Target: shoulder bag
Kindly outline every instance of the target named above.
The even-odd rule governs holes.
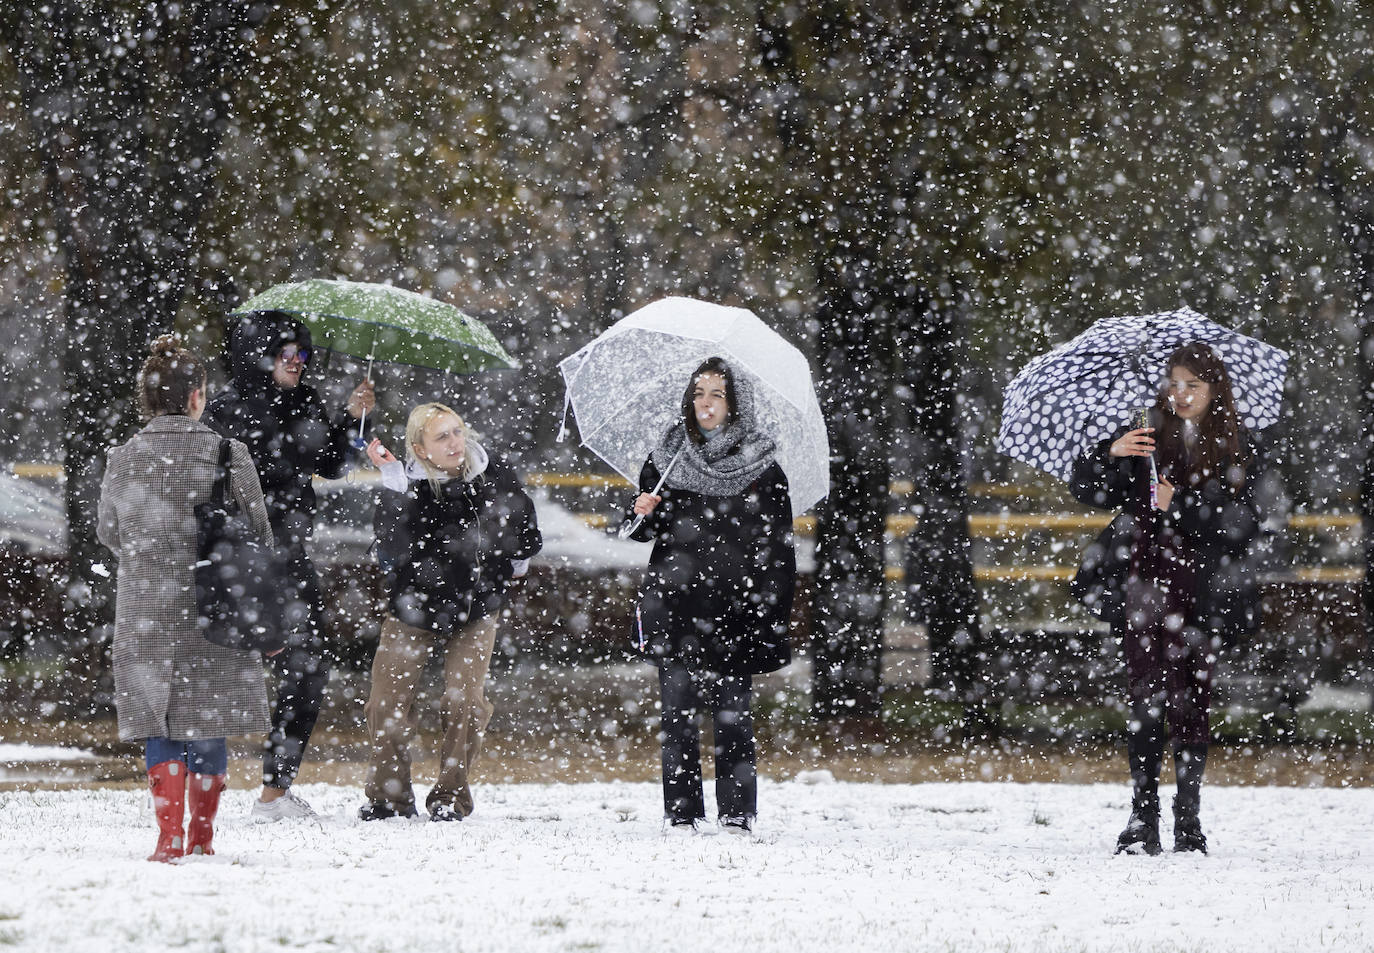
[[[285,621],[286,600],[280,583],[287,578],[286,568],[275,546],[262,545],[249,519],[233,500],[228,487],[231,468],[231,444],[226,438],[220,444],[217,474],[210,500],[195,507],[198,535],[195,587],[199,622],[206,641],[232,649],[270,653],[287,644]]]

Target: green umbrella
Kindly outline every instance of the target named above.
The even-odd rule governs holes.
[[[386,361],[449,371],[458,374],[519,366],[484,325],[456,307],[410,291],[386,285],[340,280],[314,279],[306,281],[276,285],[246,301],[234,314],[267,311],[295,313],[310,329],[317,345],[361,359]]]
[[[274,286],[245,302],[234,314],[268,311],[294,313],[309,327],[317,345],[367,361],[367,376],[370,380],[374,360],[432,368],[462,374],[484,370],[514,368],[519,366],[485,325],[451,305],[394,286],[342,280],[314,279]],[[360,439],[366,417],[359,424]]]

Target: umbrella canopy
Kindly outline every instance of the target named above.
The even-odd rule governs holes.
[[[1177,348],[1197,340],[1209,344],[1226,365],[1242,424],[1252,430],[1267,428],[1278,420],[1289,353],[1220,325],[1185,307],[1176,311],[1149,315],[1101,319],[1075,338],[1032,360],[1006,389],[997,447],[1000,452],[1067,481],[1077,456],[1128,423],[1140,407],[1154,404],[1168,370],[1164,363]]]
[[[805,356],[749,311],[677,296],[655,301],[621,320],[559,364],[583,444],[632,482],[637,481],[642,465],[670,427],[681,419],[681,400],[691,375],[707,357],[725,358],[736,374],[747,375],[753,383],[758,424],[777,440],[777,460],[787,476],[794,515],[805,511],[829,493],[829,440]]]
[[[354,357],[445,370],[457,374],[519,366],[485,325],[453,306],[407,290],[381,284],[313,278],[306,281],[276,285],[248,300],[235,313],[276,310],[296,315],[308,326],[319,345]]]

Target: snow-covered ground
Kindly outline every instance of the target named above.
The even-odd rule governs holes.
[[[12,763],[83,761],[95,760],[95,755],[88,751],[68,747],[37,745],[22,743],[8,743],[0,742],[0,764]]]
[[[228,791],[215,855],[173,867],[146,863],[154,836],[142,792],[104,789],[0,793],[0,948],[38,951],[255,950],[340,951],[774,951],[1207,951],[1363,951],[1374,949],[1374,789],[1211,787],[1204,790],[1204,820],[1213,845],[1212,856],[1112,857],[1111,846],[1128,810],[1123,786],[977,784],[877,785],[832,782],[823,773],[761,787],[762,820],[752,841],[722,834],[682,838],[661,834],[655,784],[485,785],[476,788],[479,812],[461,824],[393,821],[364,825],[353,819],[360,790],[309,784],[301,790],[324,814],[319,820],[259,827],[246,822],[250,792]]]

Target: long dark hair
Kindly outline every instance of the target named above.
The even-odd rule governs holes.
[[[206,386],[206,373],[204,361],[197,355],[184,347],[177,335],[167,334],[156,338],[150,345],[150,356],[146,359],[139,376],[139,388],[140,408],[145,418],[150,419],[157,416],[186,414],[191,393]]]
[[[1242,437],[1244,430],[1235,407],[1233,388],[1225,364],[1205,342],[1193,342],[1176,349],[1168,359],[1166,370],[1185,369],[1210,386],[1211,401],[1206,412],[1198,421],[1197,443],[1191,456],[1186,452],[1182,419],[1172,410],[1169,385],[1162,391],[1155,405],[1159,425],[1155,435],[1162,469],[1175,485],[1201,486],[1208,479],[1216,478],[1236,491],[1244,483],[1245,469],[1250,462],[1248,447]]]
[[[698,379],[705,373],[719,374],[725,380],[728,416],[725,423],[734,422],[738,417],[738,406],[734,376],[728,364],[721,357],[711,357],[702,363],[692,374],[685,390],[682,402],[682,412],[688,437],[696,444],[704,444],[706,439],[696,419],[694,404],[694,393]]]

